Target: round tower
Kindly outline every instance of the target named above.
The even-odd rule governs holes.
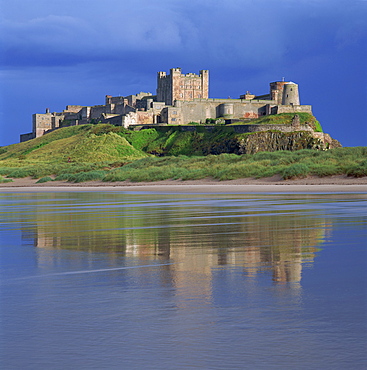
[[[220,112],[220,115],[227,118],[232,118],[234,113],[234,105],[231,103],[223,103],[225,104],[221,104],[219,108]]]
[[[285,84],[284,83],[283,92],[282,104],[285,105],[300,105],[299,93],[298,88],[298,84],[297,84],[293,82],[289,82]]]

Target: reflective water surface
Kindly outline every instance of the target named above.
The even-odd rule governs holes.
[[[366,368],[367,194],[197,194],[102,192],[0,193],[1,341],[0,366],[5,369],[131,369],[135,368],[164,369],[202,368],[207,369],[362,369]]]

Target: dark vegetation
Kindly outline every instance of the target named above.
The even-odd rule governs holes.
[[[367,147],[326,149],[306,131],[283,133],[276,130],[246,134],[236,134],[231,127],[221,125],[215,126],[211,132],[198,124],[193,131],[188,127],[166,126],[135,131],[104,124],[92,125],[93,124],[58,129],[41,137],[22,143],[0,148],[0,182],[8,181],[12,178],[30,177],[37,179],[39,183],[56,180],[79,182],[98,180],[107,181],[156,181],[168,179],[192,180],[210,177],[219,180],[226,180],[249,177],[262,178],[279,174],[285,179],[301,178],[312,175],[321,177],[341,174],[357,177],[367,176]]]

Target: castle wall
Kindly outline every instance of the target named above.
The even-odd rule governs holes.
[[[232,129],[237,133],[249,133],[271,131],[289,132],[300,131],[304,131],[311,132],[315,138],[319,138],[323,140],[325,134],[321,133],[315,133],[311,127],[307,125],[300,125],[297,129],[289,123],[289,125],[281,124],[248,124],[244,125],[239,125],[223,126]],[[198,126],[182,126],[181,129],[183,131],[190,131],[194,132],[197,131]],[[201,125],[200,128],[204,127],[208,132],[211,132],[219,126],[207,125]]]
[[[70,120],[70,121],[82,119],[82,115],[81,112],[76,112],[78,113],[65,113],[64,118],[66,120]]]
[[[60,127],[61,120],[62,122],[65,116],[57,113],[51,117],[51,127],[52,129],[56,129],[56,128]]]
[[[248,124],[244,125],[231,125],[236,133],[248,133],[259,132],[270,131],[274,130],[283,132],[306,131],[313,132],[313,129],[308,125],[301,125],[296,129],[293,125],[269,124]]]
[[[165,123],[172,124],[184,124],[183,116],[181,107],[175,107],[177,106],[173,107],[167,107],[163,108],[160,114],[160,121]]]
[[[96,119],[100,118],[103,113],[107,113],[106,110],[106,106],[104,105],[98,105],[96,106],[92,106],[90,112],[90,119]]]
[[[33,133],[35,133],[35,137],[38,137],[43,135],[44,131],[46,131],[52,128],[52,124],[51,120],[52,114],[50,113],[46,113],[44,114],[34,114],[32,115]]]
[[[164,102],[169,105],[172,105],[172,75],[166,75],[166,72],[158,72],[157,79],[157,101],[160,102]]]
[[[180,108],[182,112],[182,123],[186,124],[190,122],[204,122],[208,118],[217,118],[221,117],[242,119],[244,118],[253,119],[266,114],[268,111],[269,101],[254,100],[250,101],[235,99],[208,99],[204,100],[198,100],[190,102],[181,102]],[[174,122],[166,121],[170,124]]]
[[[123,116],[119,116],[121,117],[121,125],[128,129],[129,126],[140,125],[151,125],[155,123],[154,120],[154,116],[153,111],[138,111],[134,112],[131,112]]]
[[[127,104],[127,99],[125,97],[121,96],[113,97],[109,95],[106,95],[105,105],[106,104]]]
[[[126,114],[126,110],[125,107],[127,107],[123,104],[118,104],[114,106],[113,112],[116,114],[122,114],[120,115]]]
[[[119,115],[115,116],[109,117],[104,120],[104,123],[108,123],[117,126],[123,126],[123,116]]]
[[[303,112],[312,114],[312,106],[310,105],[281,105],[277,106],[274,112],[274,114],[287,113],[299,113]]]
[[[87,106],[88,107],[83,107],[80,112],[81,115],[83,120],[85,119],[89,119],[90,117],[91,107]]]
[[[77,113],[81,111],[83,107],[84,106],[76,105],[67,105],[65,110],[63,112],[67,113],[71,112],[69,113]]]
[[[20,137],[20,142],[24,142],[35,138],[35,135],[32,131],[31,133],[21,134]]]
[[[153,119],[154,113],[153,115],[153,111],[137,111],[136,113],[139,124],[149,125],[154,123]]]

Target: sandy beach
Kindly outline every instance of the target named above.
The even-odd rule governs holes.
[[[210,179],[193,180],[189,181],[173,180],[168,180],[156,182],[142,182],[138,183],[134,182],[105,182],[95,181],[80,183],[77,184],[63,181],[55,181],[37,184],[37,180],[29,178],[16,179],[12,182],[0,184],[0,192],[44,192],[67,191],[147,191],[171,193],[182,192],[214,193],[235,192],[286,192],[290,193],[299,192],[367,192],[367,177],[357,178],[340,175],[321,178],[317,177],[310,177],[302,179],[288,180],[282,180],[279,175],[270,178],[258,179],[249,178],[226,181],[217,181]]]

